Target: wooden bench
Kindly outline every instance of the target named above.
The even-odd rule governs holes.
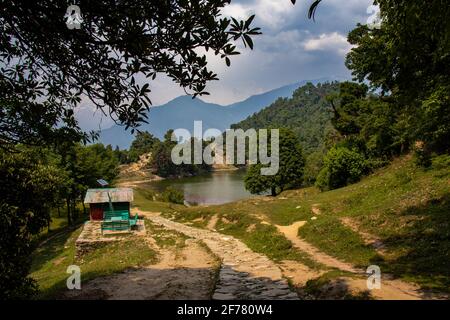
[[[115,211],[104,211],[103,221],[109,221],[113,218],[117,217],[121,217],[124,220],[128,220],[129,218],[129,214],[128,210],[119,210]]]
[[[122,231],[129,230],[137,224],[138,217],[137,213],[133,218],[130,218],[128,210],[119,210],[115,211],[104,211],[104,219],[101,224],[101,232],[103,233],[104,230],[115,231]]]

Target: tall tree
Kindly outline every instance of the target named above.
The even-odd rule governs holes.
[[[34,150],[23,150],[19,153],[6,153],[0,149],[0,175],[2,179],[0,187],[0,299],[12,299],[27,298],[33,295],[37,289],[33,280],[27,277],[30,269],[30,255],[32,251],[31,240],[32,235],[37,234],[42,228],[47,226],[50,220],[50,209],[57,199],[60,188],[64,185],[66,178],[65,174],[61,169],[43,161],[44,157]]]
[[[274,196],[285,190],[301,186],[303,179],[303,174],[305,163],[302,148],[297,137],[291,130],[282,128],[279,133],[279,171],[274,175],[261,175],[261,168],[264,166],[260,163],[256,164],[250,166],[244,178],[245,184],[245,188],[251,192],[256,194],[270,191],[271,195]]]
[[[409,118],[408,128],[413,139],[424,140],[426,148],[440,152],[450,151],[450,129],[448,125],[448,111],[450,107],[448,97],[450,86],[450,21],[448,17],[450,13],[449,1],[441,0],[424,1],[418,0],[376,0],[375,3],[379,5],[382,21],[380,28],[370,28],[366,25],[359,24],[348,36],[349,41],[354,47],[347,57],[346,64],[357,80],[362,81],[368,80],[373,89],[380,89],[382,95],[389,96],[388,100],[395,109],[400,109],[402,115],[408,115],[411,117],[402,117],[402,122]]]
[[[137,132],[136,136],[131,145],[129,151],[129,155],[130,161],[137,161],[142,154],[148,153],[152,151],[154,146],[159,142],[159,139],[157,138],[147,131],[143,132]]]

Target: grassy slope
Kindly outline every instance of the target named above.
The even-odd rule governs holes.
[[[32,258],[33,262],[31,272],[31,277],[35,279],[39,285],[40,291],[39,299],[57,298],[60,292],[64,291],[66,287],[66,281],[69,275],[66,272],[68,265],[78,265],[81,270],[81,277],[82,283],[90,279],[111,274],[152,261],[156,260],[156,252],[149,248],[147,244],[139,238],[132,236],[128,236],[126,240],[115,243],[106,244],[102,247],[88,254],[84,255],[82,260],[75,260],[75,241],[80,233],[82,228],[79,228],[74,231],[68,230],[60,233],[36,249]]]
[[[285,259],[298,260],[313,268],[324,268],[312,260],[308,255],[293,248],[290,242],[271,225],[261,223],[261,218],[275,224],[287,225],[299,220],[308,220],[307,224],[299,230],[300,235],[327,253],[360,266],[365,266],[375,263],[380,265],[383,272],[390,272],[418,283],[427,288],[449,291],[450,283],[450,228],[449,224],[450,204],[450,158],[442,157],[434,161],[432,170],[417,169],[408,158],[398,159],[390,166],[377,172],[358,183],[344,188],[322,193],[313,188],[288,191],[276,198],[260,197],[219,206],[187,208],[183,206],[149,200],[144,190],[135,190],[135,204],[145,211],[161,211],[165,216],[203,228],[215,214],[220,218],[215,228],[221,232],[242,239],[251,249],[265,254],[276,261]],[[82,271],[82,281],[120,271],[155,259],[155,252],[132,237],[119,244],[110,244],[84,257],[83,261],[74,261],[75,247],[74,242],[81,230],[60,232],[35,251],[33,258],[32,277],[36,279],[42,290],[41,298],[55,297],[65,286],[67,265],[78,264]],[[371,246],[365,245],[361,236],[342,224],[341,217],[350,217],[359,224],[359,229],[377,236],[385,243],[388,254],[382,259]],[[313,204],[322,211],[317,220],[311,220]],[[161,241],[174,245],[163,237]],[[146,225],[154,232],[151,225]]]
[[[379,264],[384,272],[388,272],[416,282],[426,288],[449,291],[450,283],[450,228],[449,224],[450,204],[450,158],[443,156],[434,160],[433,168],[426,170],[415,167],[409,156],[396,160],[389,166],[353,185],[332,191],[320,193],[314,188],[299,189],[285,192],[272,201],[262,198],[255,198],[219,206],[185,208],[164,203],[146,201],[140,192],[135,204],[145,210],[162,211],[165,216],[184,222],[191,221],[195,226],[204,227],[213,215],[218,215],[221,219],[216,227],[220,232],[233,235],[241,239],[253,250],[266,254],[274,260],[291,259],[302,261],[312,267],[319,267],[306,254],[292,248],[289,241],[279,234],[273,226],[262,224],[258,216],[263,217],[274,224],[287,225],[299,220],[308,220],[307,224],[299,230],[300,236],[329,254],[362,267],[372,264]],[[380,238],[385,243],[387,254],[381,257],[372,246],[366,245],[360,235],[341,223],[341,217],[349,217],[358,225],[359,229]],[[313,204],[319,208],[321,213],[316,220],[311,220]]]
[[[388,272],[416,282],[426,288],[448,291],[450,286],[450,228],[449,224],[450,206],[450,163],[448,157],[440,157],[434,161],[434,168],[427,170],[416,168],[409,158],[398,159],[390,166],[352,186],[320,194],[304,199],[303,203],[311,199],[320,205],[323,213],[314,223],[309,223],[299,230],[300,235],[323,250],[340,258],[361,266],[372,264],[379,264],[384,272]],[[383,260],[371,246],[364,245],[361,237],[342,224],[339,219],[344,216],[352,218],[359,226],[360,230],[375,235],[385,244],[387,253]]]

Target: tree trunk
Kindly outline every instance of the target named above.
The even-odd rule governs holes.
[[[69,227],[71,225],[72,225],[71,213],[71,209],[70,200],[69,198],[66,199],[67,213],[67,219]]]
[[[76,201],[77,200],[73,199],[71,204],[72,220],[76,221],[78,218],[78,213],[76,209]]]
[[[87,212],[85,204],[82,198],[81,200],[83,208],[83,215],[86,216],[87,214]]]
[[[57,207],[58,217],[61,217],[60,208],[59,204]]]
[[[271,189],[271,194],[272,196],[276,196],[276,189],[277,188],[273,187]]]

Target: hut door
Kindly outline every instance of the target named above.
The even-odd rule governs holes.
[[[103,209],[100,205],[92,204],[90,206],[90,212],[91,220],[103,220]]]

